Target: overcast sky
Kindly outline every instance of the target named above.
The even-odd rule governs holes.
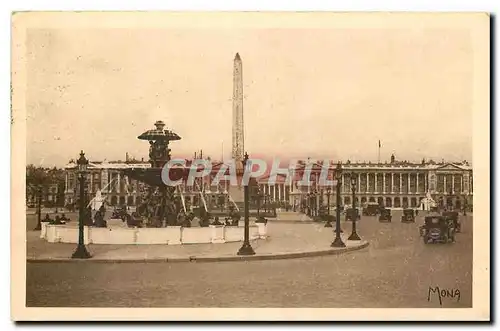
[[[243,62],[245,148],[251,156],[321,158],[376,161],[380,139],[382,161],[388,160],[393,152],[400,159],[420,161],[423,157],[438,160],[472,160],[472,115],[473,53],[470,37],[466,30],[431,30],[417,27],[411,30],[381,29],[214,29],[196,30],[176,29],[81,29],[29,30],[27,42],[27,163],[61,166],[84,150],[91,160],[124,160],[126,152],[139,159],[148,156],[148,143],[137,139],[142,132],[152,128],[155,120],[162,120],[183,139],[171,144],[173,156],[189,157],[200,148],[214,159],[220,159],[224,142],[225,159],[230,156],[232,119],[232,80],[234,55],[239,52]]]

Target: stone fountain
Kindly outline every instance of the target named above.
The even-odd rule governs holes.
[[[171,158],[169,143],[181,139],[181,137],[172,131],[165,128],[165,122],[158,121],[154,124],[156,129],[148,130],[137,137],[138,139],[148,141],[150,145],[149,154],[149,161],[152,168],[131,168],[123,170],[124,174],[129,177],[145,184],[141,199],[141,203],[137,208],[137,216],[148,219],[147,225],[151,227],[162,227],[178,225],[179,218],[179,214],[183,212],[180,200],[175,197],[175,187],[166,185],[162,180],[161,174],[163,168]],[[187,169],[181,168],[179,169],[170,169],[169,172],[171,180],[176,180],[187,176]]]
[[[227,226],[215,224],[207,224],[203,227],[190,227],[191,216],[186,216],[180,198],[176,196],[176,187],[166,185],[162,180],[161,176],[163,168],[171,158],[170,154],[169,143],[181,139],[176,133],[165,129],[165,124],[158,120],[155,124],[155,129],[149,130],[140,135],[137,139],[146,140],[151,144],[149,153],[151,168],[131,168],[123,170],[123,174],[144,184],[144,190],[140,205],[136,209],[135,215],[125,215],[134,221],[126,227],[113,225],[109,225],[105,227],[84,226],[84,244],[111,244],[144,245],[159,244],[168,245],[191,244],[221,243],[242,241],[244,237],[244,226]],[[75,243],[78,239],[78,227],[70,224],[61,225],[42,223],[42,227],[40,237],[51,243]],[[267,235],[267,228],[265,223],[258,223],[250,226],[250,239],[264,239]],[[189,172],[189,167],[169,168],[169,175],[171,180],[186,179]],[[208,212],[201,217],[203,222],[208,221]],[[146,225],[141,221],[147,220]],[[139,220],[135,224],[135,219]]]

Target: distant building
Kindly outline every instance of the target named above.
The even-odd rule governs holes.
[[[473,186],[472,166],[465,162],[458,163],[432,162],[413,163],[404,161],[396,161],[393,156],[390,163],[367,163],[343,162],[342,171],[341,201],[343,205],[351,205],[352,194],[350,178],[353,174],[356,179],[356,203],[376,202],[390,208],[400,208],[404,207],[419,208],[424,198],[429,194],[439,206],[446,206],[452,208],[461,208],[464,202],[472,206]],[[99,162],[89,162],[85,191],[89,198],[94,197],[98,189],[107,197],[107,203],[113,206],[124,205],[135,206],[140,203],[140,189],[141,183],[126,177],[120,171],[126,168],[150,168],[148,161],[133,161]],[[272,185],[268,182],[270,176],[263,176],[257,180],[260,192],[270,201],[288,203],[293,206],[302,203],[311,193],[316,192],[321,198],[316,200],[318,204],[327,205],[327,187],[318,186],[319,178],[322,168],[321,162],[302,161],[294,170],[296,176],[277,175],[276,183]],[[182,194],[186,203],[192,206],[198,206],[202,203],[200,191],[204,193],[205,200],[209,208],[230,202],[228,194],[229,183],[223,180],[216,186],[213,181],[223,163],[213,160],[211,175],[196,179],[194,187],[183,185],[177,187],[178,194]],[[76,169],[76,165],[73,161],[65,167],[65,204],[75,203],[78,195]],[[303,177],[306,167],[311,167],[311,185],[307,186],[299,184]],[[330,206],[336,205],[335,187],[330,187]],[[328,176],[330,180],[334,178],[336,164],[330,164]],[[253,186],[250,191],[251,199],[256,196]],[[191,160],[187,160],[186,166],[190,166]]]
[[[42,205],[48,207],[61,206],[63,205],[58,204],[59,200],[60,191],[59,190],[59,185],[56,183],[50,183],[44,185],[42,189]],[[36,190],[27,190],[26,197],[26,203],[28,207],[36,207],[37,203],[37,194]]]
[[[390,163],[354,163],[349,161],[342,164],[342,171],[341,200],[343,205],[352,205],[351,175],[356,178],[356,204],[370,202],[375,202],[390,208],[399,208],[404,207],[419,208],[428,191],[439,207],[460,208],[465,204],[472,205],[473,185],[472,167],[466,162],[456,163],[439,163],[431,162],[412,163],[404,161],[396,161],[393,155]],[[264,193],[276,201],[289,202],[292,206],[300,204],[311,192],[316,192],[321,197],[316,200],[319,206],[321,199],[326,206],[327,196],[327,187],[321,187],[318,183],[322,167],[321,163],[304,161],[295,168],[295,176],[289,178],[287,183],[284,175],[279,175],[276,184],[271,186],[268,182],[269,176],[264,177],[259,180],[259,185]],[[298,183],[303,179],[305,167],[311,167],[311,186],[302,186]],[[333,180],[336,164],[330,164],[328,178]],[[335,205],[335,187],[331,187],[330,200],[330,205]]]
[[[62,207],[64,204],[64,172],[62,169],[54,168],[36,167],[33,165],[27,165],[26,170],[26,205],[29,207],[36,207],[40,190],[41,192],[42,206],[49,207]]]
[[[138,183],[122,175],[120,171],[126,168],[150,168],[150,163],[143,161],[138,161],[134,160],[124,162],[120,161],[112,162],[102,161],[104,162],[89,161],[85,191],[88,199],[93,198],[98,190],[99,190],[108,197],[107,204],[114,205],[136,205],[139,194]],[[79,194],[78,183],[77,165],[73,160],[65,166],[65,205],[76,203]]]

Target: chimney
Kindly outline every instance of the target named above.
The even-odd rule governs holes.
[[[126,158],[125,159],[127,163],[129,160],[129,155],[127,151],[126,153]]]
[[[144,158],[141,158],[141,162],[144,162]]]
[[[203,152],[204,151],[200,150],[200,159],[203,159]]]

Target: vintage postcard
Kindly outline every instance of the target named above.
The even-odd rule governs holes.
[[[322,320],[490,320],[490,167],[490,16],[485,13],[310,13],[38,12],[21,12],[12,14],[12,319],[19,321],[70,320]]]

